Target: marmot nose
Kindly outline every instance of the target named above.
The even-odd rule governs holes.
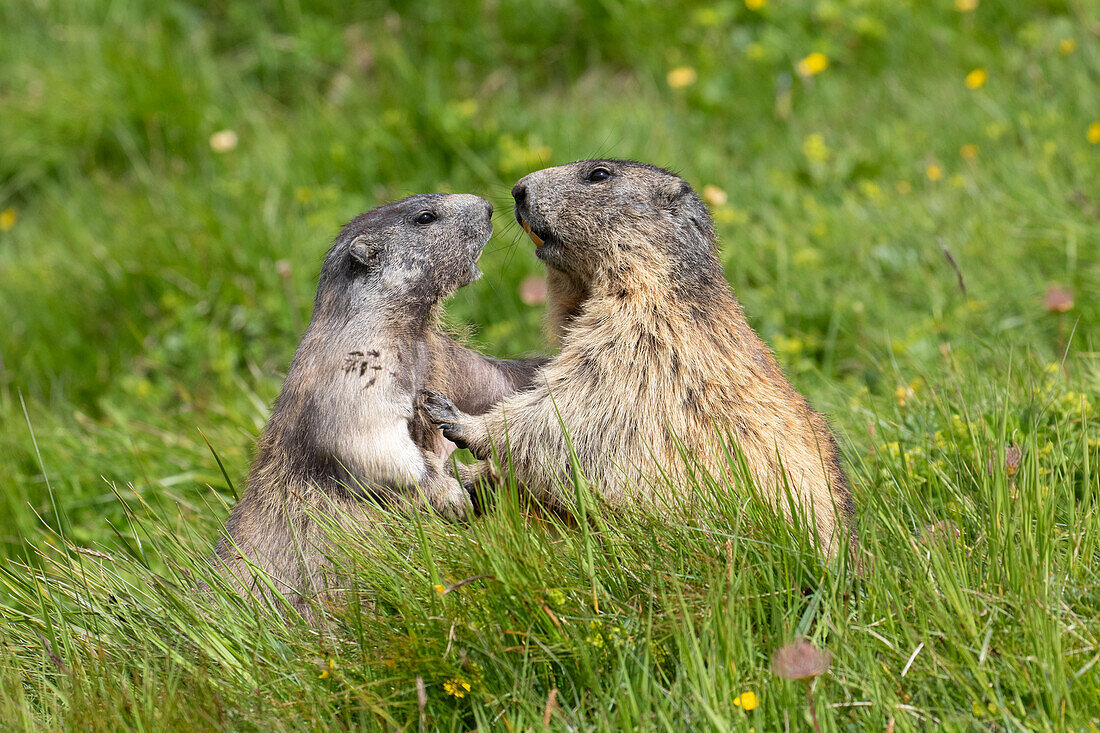
[[[525,203],[527,195],[527,189],[524,183],[520,182],[513,187],[511,193],[517,205]]]

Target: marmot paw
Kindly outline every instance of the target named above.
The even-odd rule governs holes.
[[[455,479],[448,477],[442,483],[443,495],[438,497],[432,502],[433,507],[440,516],[447,520],[461,522],[467,519],[471,511],[470,500],[461,484]]]
[[[429,390],[420,390],[420,403],[426,417],[441,430],[444,436],[459,448],[467,448],[462,427],[457,421],[460,413],[451,400],[441,393]]]

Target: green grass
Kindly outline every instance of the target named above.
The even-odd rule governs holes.
[[[1080,730],[1100,728],[1100,194],[1100,148],[1087,134],[1100,119],[1100,4],[1093,0],[993,3],[962,12],[951,2],[770,0],[757,12],[735,3],[435,1],[412,3],[203,3],[88,0],[0,4],[0,324],[0,442],[0,727],[19,729],[539,729],[553,689],[552,728],[809,730],[805,688],[771,675],[772,651],[801,634],[833,653],[832,668],[812,686],[822,729]],[[522,304],[517,285],[542,268],[510,223],[509,186],[528,170],[596,155],[637,158],[678,169],[696,188],[718,187],[728,199],[714,208],[728,279],[797,386],[834,420],[855,488],[869,573],[861,578],[820,562],[798,537],[736,489],[718,489],[706,522],[624,515],[575,530],[532,521],[507,492],[497,513],[464,527],[421,516],[386,516],[375,529],[386,542],[347,538],[340,560],[360,591],[316,628],[282,624],[220,593],[191,592],[234,497],[207,439],[239,492],[253,446],[308,314],[321,258],[342,222],[385,200],[432,189],[482,193],[498,206],[497,233],[482,262],[487,276],[452,299],[447,318],[491,354],[539,351],[541,307]],[[1043,296],[1054,285],[1074,293],[1068,312],[1049,312]],[[802,79],[796,64],[814,50],[830,60],[822,74]],[[237,132],[236,149],[215,153],[209,137],[223,128]],[[671,89],[666,74],[682,66],[697,72],[693,85]],[[989,73],[978,90],[963,81],[976,67]],[[760,696],[754,711],[735,704],[747,690]],[[435,588],[486,575],[441,595]]]

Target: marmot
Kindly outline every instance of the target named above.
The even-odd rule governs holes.
[[[817,546],[833,557],[844,534],[854,549],[854,505],[834,438],[826,422],[787,381],[772,353],[749,325],[726,280],[717,255],[717,239],[707,209],[688,183],[669,171],[637,162],[593,159],[538,171],[520,180],[513,189],[516,219],[531,237],[548,272],[550,325],[560,339],[560,353],[541,369],[531,390],[506,398],[482,417],[465,414],[445,396],[429,391],[422,396],[426,411],[447,438],[488,460],[494,447],[509,450],[507,461],[515,478],[550,506],[568,507],[572,450],[586,479],[608,503],[670,503],[668,488],[686,477],[685,455],[716,478],[729,474],[718,431],[739,447],[758,490],[790,518],[785,484],[801,513],[816,524]]]
[[[468,498],[461,484],[443,468],[449,445],[414,406],[420,388],[444,389],[463,410],[476,415],[529,382],[543,359],[513,362],[486,357],[465,349],[439,329],[440,301],[481,276],[476,262],[491,233],[492,205],[473,195],[422,194],[360,214],[342,229],[322,265],[312,318],[296,352],[257,449],[244,494],[230,514],[214,559],[245,589],[261,597],[266,583],[256,579],[249,562],[266,573],[299,610],[306,611],[306,596],[323,589],[324,531],[309,515],[319,513],[347,524],[370,521],[371,502],[427,504],[446,517],[465,517]]]

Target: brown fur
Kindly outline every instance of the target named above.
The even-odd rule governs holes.
[[[453,409],[440,395],[425,395],[426,410],[448,437],[485,460],[506,444],[515,477],[550,505],[568,506],[571,469],[565,427],[583,473],[608,503],[666,505],[689,497],[667,496],[669,484],[683,486],[687,467],[681,449],[685,447],[697,465],[717,477],[729,474],[717,432],[730,436],[743,453],[756,487],[789,517],[783,486],[787,482],[799,510],[816,522],[818,543],[827,555],[834,555],[844,534],[854,547],[853,503],[834,439],[826,422],[787,381],[770,350],[748,324],[722,273],[709,213],[687,183],[665,170],[626,161],[585,161],[532,173],[515,187],[517,218],[539,246],[535,253],[548,264],[550,326],[560,336],[561,353],[542,368],[532,389],[505,399],[483,416],[474,417]],[[608,180],[588,180],[597,167],[610,172]]]

